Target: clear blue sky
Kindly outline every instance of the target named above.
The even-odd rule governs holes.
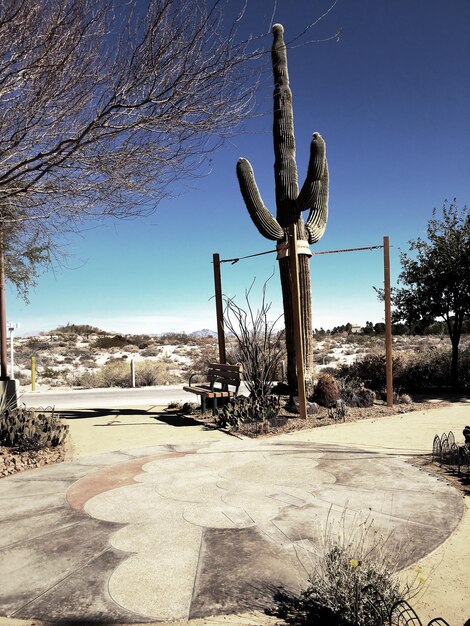
[[[342,27],[341,41],[306,45],[289,50],[289,69],[293,94],[299,176],[301,184],[306,171],[311,133],[319,130],[326,140],[331,179],[329,220],[325,236],[312,250],[326,250],[382,244],[383,235],[389,235],[392,247],[392,284],[399,274],[399,249],[406,249],[408,239],[423,235],[433,207],[441,207],[444,200],[456,197],[460,206],[470,202],[470,2],[466,0],[342,0],[306,38],[323,38]],[[272,75],[266,71],[258,99],[260,109],[269,112],[249,123],[243,132],[215,154],[212,174],[177,188],[178,198],[163,202],[152,217],[126,222],[110,222],[68,239],[69,269],[43,275],[26,305],[8,288],[7,319],[21,323],[20,333],[36,332],[69,322],[88,323],[119,332],[154,332],[214,328],[212,252],[231,258],[271,249],[272,243],[262,238],[251,222],[240,195],[234,167],[240,155],[251,160],[265,204],[275,213],[273,172],[272,123]],[[312,257],[313,327],[383,320],[383,311],[372,287],[383,283],[382,251]],[[257,292],[273,271],[267,292],[275,313],[282,310],[275,254],[222,266],[223,292],[240,299],[255,276]],[[284,24],[286,41],[328,8],[329,0],[278,0],[274,21]],[[274,3],[268,0],[250,0],[244,25],[255,33],[268,30]],[[270,46],[271,36],[267,34],[265,46]]]

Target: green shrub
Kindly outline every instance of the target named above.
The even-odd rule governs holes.
[[[36,450],[45,447],[54,447],[62,443],[65,439],[68,432],[69,426],[62,423],[59,416],[53,412],[40,412],[23,407],[15,408],[4,407],[0,412],[0,445],[17,448],[21,451],[28,450]]]
[[[320,376],[316,385],[313,400],[322,406],[329,408],[335,406],[340,397],[340,393],[338,384],[334,376],[327,373],[325,373]]]
[[[263,398],[256,398],[240,396],[229,401],[218,413],[218,423],[222,428],[229,427],[233,430],[238,430],[241,424],[247,423],[264,422],[274,419],[278,416],[280,408],[280,402],[278,396],[267,396]]]

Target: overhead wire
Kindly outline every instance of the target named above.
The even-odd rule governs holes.
[[[383,245],[378,245],[374,246],[371,246],[355,248],[313,252],[312,251],[312,255],[321,255],[328,254],[349,252],[380,249],[383,249]],[[221,259],[219,263],[228,263],[235,264],[241,260],[255,257],[273,253],[278,251],[276,249],[272,250],[256,253],[240,257],[233,258],[229,259]]]

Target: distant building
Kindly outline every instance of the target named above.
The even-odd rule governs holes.
[[[351,327],[350,334],[361,334],[362,332],[362,326],[360,325],[352,325]]]

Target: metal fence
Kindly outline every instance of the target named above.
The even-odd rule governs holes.
[[[369,620],[368,626],[424,626],[418,615],[411,605],[404,600],[397,601],[391,607],[387,607],[386,603],[381,595],[374,586],[370,585],[362,589],[360,596],[360,601],[367,610],[367,614],[372,616]],[[427,623],[427,626],[450,626],[448,622],[442,618],[438,617],[433,619]]]
[[[469,444],[461,445],[456,444],[454,435],[451,430],[448,434],[444,433],[440,436],[436,434],[433,441],[432,457],[432,461],[442,466],[446,466],[451,472],[456,473],[459,477],[470,478],[470,448]]]

